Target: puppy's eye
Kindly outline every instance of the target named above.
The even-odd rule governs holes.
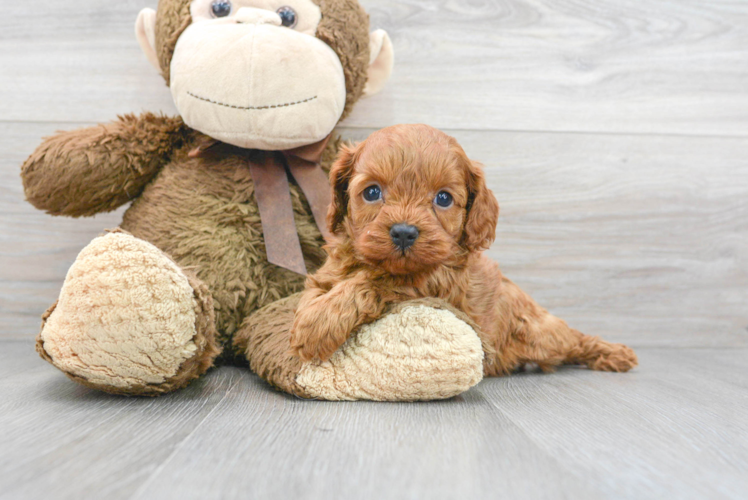
[[[217,18],[225,17],[230,14],[232,9],[232,5],[231,1],[227,0],[214,0],[211,5],[211,11],[213,16]]]
[[[376,185],[373,185],[366,188],[363,192],[363,197],[366,202],[372,203],[378,201],[382,198],[382,192],[380,187]]]
[[[443,208],[447,208],[451,207],[453,203],[453,199],[452,195],[445,191],[441,191],[435,196],[434,203],[438,206]]]
[[[286,6],[279,8],[276,12],[280,17],[282,21],[282,26],[292,28],[296,26],[298,22],[298,17],[296,12],[293,8]]]

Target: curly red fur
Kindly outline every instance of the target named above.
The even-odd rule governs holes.
[[[484,367],[487,375],[507,374],[525,363],[535,363],[545,371],[565,363],[583,364],[595,370],[626,371],[638,364],[633,350],[621,344],[611,344],[568,327],[564,321],[551,315],[502,274],[497,264],[482,253],[494,240],[500,205],[487,187],[481,165],[470,160],[454,138],[426,125],[401,125],[380,130],[356,147],[343,149],[330,172],[333,195],[327,221],[333,238],[327,247],[328,259],[317,273],[309,277],[297,311],[291,337],[291,349],[303,360],[328,359],[358,326],[376,320],[390,304],[415,298],[432,297],[443,299],[470,316],[480,327],[478,334],[488,347]],[[419,230],[414,245],[403,250],[393,243],[390,230],[394,224],[410,224]],[[381,187],[382,199],[372,202],[363,199],[364,189],[374,185]],[[450,207],[437,206],[435,196],[442,191],[449,193],[454,201]]]

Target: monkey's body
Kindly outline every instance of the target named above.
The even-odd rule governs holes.
[[[194,146],[188,143],[181,147],[125,213],[121,228],[138,238],[151,243],[164,252],[181,267],[189,270],[208,287],[213,298],[219,345],[226,346],[245,318],[261,307],[303,289],[305,276],[269,263],[266,255],[261,222],[246,154],[233,148],[231,152],[199,158],[188,158],[187,154]],[[291,182],[290,188],[297,231],[308,270],[318,268],[324,261],[323,239],[316,225],[307,202],[298,186]],[[334,156],[335,146],[330,144],[328,158]]]
[[[304,289],[304,276],[269,263],[266,257],[261,223],[248,164],[249,151],[233,147],[219,147],[211,154],[196,158],[188,157],[202,136],[184,125],[181,121],[146,114],[138,118],[129,116],[111,124],[62,134],[46,140],[24,165],[27,198],[37,207],[55,215],[90,215],[115,208],[127,201],[122,192],[135,199],[124,215],[120,228],[130,234],[117,233],[117,239],[129,238],[134,246],[151,244],[163,253],[163,259],[171,260],[189,277],[194,288],[201,287],[207,292],[198,299],[206,303],[195,309],[215,312],[206,315],[206,334],[215,341],[205,355],[210,362],[221,348],[225,360],[247,361],[241,349],[235,352],[231,342],[244,319],[262,307]],[[299,186],[291,183],[290,188],[295,221],[307,267],[316,270],[324,260],[323,240]],[[102,250],[95,261],[87,261],[87,268],[104,270],[114,265],[122,266],[121,246],[112,240],[112,251],[107,250],[106,236],[98,245]],[[79,323],[75,335],[83,351],[96,350],[87,340],[102,323],[108,313],[101,307],[91,313],[86,326]],[[159,389],[142,387],[118,389],[105,385],[89,383],[100,389],[131,394],[158,393]],[[71,331],[47,330],[47,349],[55,351],[54,341],[70,341]],[[132,143],[142,139],[132,131],[159,130],[158,134],[150,135],[150,143],[141,145],[142,158]],[[85,371],[57,359],[58,365],[79,381],[85,378]],[[149,274],[149,266],[128,258],[127,264],[132,274]],[[331,141],[323,155],[322,164],[328,168],[336,153],[337,141]],[[97,278],[89,271],[87,291],[103,296],[113,291],[96,288]],[[153,149],[161,152],[160,163],[148,169],[132,167],[145,164]],[[141,311],[120,319],[134,323],[147,314]],[[127,292],[126,288],[139,286],[125,280],[119,284],[119,293]],[[50,191],[47,180],[56,175],[58,181]],[[124,184],[112,190],[112,180],[122,179]],[[98,161],[94,164],[88,161],[93,153]],[[137,306],[148,309],[150,304],[140,302]],[[179,373],[178,367],[172,367],[173,377]],[[77,194],[84,191],[88,194],[85,200]],[[118,161],[129,156],[130,164]],[[190,374],[199,377],[205,369]],[[56,350],[58,359],[66,354]],[[70,148],[71,143],[84,147]]]

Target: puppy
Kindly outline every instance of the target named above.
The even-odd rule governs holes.
[[[376,320],[390,304],[416,298],[433,297],[443,299],[470,316],[480,327],[478,334],[486,347],[484,369],[486,376],[506,374],[530,362],[549,372],[561,364],[582,364],[596,370],[625,372],[638,364],[632,349],[580,333],[536,304],[526,293],[502,275],[497,264],[481,253],[493,243],[500,206],[487,186],[480,165],[470,160],[454,138],[426,125],[398,125],[378,131],[355,148],[344,148],[330,172],[333,194],[327,220],[332,237],[327,247],[328,259],[316,274],[309,277],[297,310],[291,334],[291,350],[303,360],[327,360],[358,326]]]

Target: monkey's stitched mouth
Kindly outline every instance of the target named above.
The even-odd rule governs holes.
[[[318,98],[318,95],[302,100],[288,103],[260,106],[240,106],[219,102],[196,95],[188,91],[187,94],[193,98],[213,104],[229,108],[240,110],[258,110],[273,109],[294,106],[312,101]]]

